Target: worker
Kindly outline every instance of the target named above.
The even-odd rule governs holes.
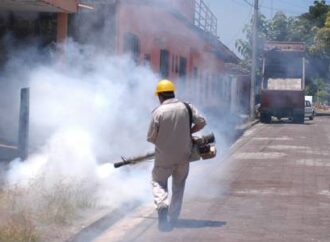
[[[193,105],[181,102],[175,98],[175,86],[170,80],[161,80],[157,85],[155,93],[159,98],[160,104],[152,113],[152,117],[148,133],[147,140],[155,145],[155,160],[152,172],[152,187],[155,205],[158,212],[158,228],[163,231],[175,226],[181,210],[186,179],[189,171],[189,158],[192,148],[191,134],[201,130],[206,124],[205,119],[201,116]],[[168,178],[172,176],[172,195],[171,202],[169,202],[168,185]]]

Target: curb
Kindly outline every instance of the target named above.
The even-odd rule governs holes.
[[[239,135],[234,143],[230,146],[228,150],[222,159],[223,160],[229,159],[236,150],[242,146],[243,146],[250,141],[245,142],[241,144],[241,142],[240,138],[246,130],[247,130],[251,128],[260,122],[260,120],[259,119],[255,119],[255,120],[248,122],[242,125],[241,125],[240,129],[236,129],[239,131]]]
[[[102,216],[99,218],[92,221],[83,228],[72,235],[67,239],[66,238],[65,242],[75,242],[88,241],[92,241],[97,238],[100,234],[116,223],[121,219],[138,207],[140,205],[139,202],[133,202],[133,204],[124,204],[118,208],[116,208],[111,211],[107,212]]]
[[[330,116],[330,112],[317,112],[316,111],[315,116]]]
[[[235,129],[240,131],[244,131],[252,127],[261,121],[258,120],[260,119],[256,119],[252,121],[250,121],[248,122],[238,126],[238,127],[235,128]]]
[[[247,124],[245,128],[246,130],[249,129],[260,122],[260,120],[258,119],[256,119],[248,123]]]

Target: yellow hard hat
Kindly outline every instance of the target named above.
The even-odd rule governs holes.
[[[165,92],[173,92],[175,91],[175,87],[173,83],[174,82],[172,82],[168,80],[164,79],[164,80],[159,81],[156,88],[155,94],[156,96],[160,93]]]

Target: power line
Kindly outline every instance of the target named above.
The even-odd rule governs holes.
[[[246,0],[242,0],[250,6],[253,7],[253,4]]]
[[[233,2],[241,6],[242,6],[241,1],[239,0],[230,0]],[[251,6],[248,1],[247,3],[246,0],[243,0],[244,2]]]

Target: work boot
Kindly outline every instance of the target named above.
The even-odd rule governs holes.
[[[160,231],[169,231],[171,230],[170,225],[168,222],[167,218],[168,212],[168,208],[166,207],[167,208],[162,208],[158,209],[158,227]]]

